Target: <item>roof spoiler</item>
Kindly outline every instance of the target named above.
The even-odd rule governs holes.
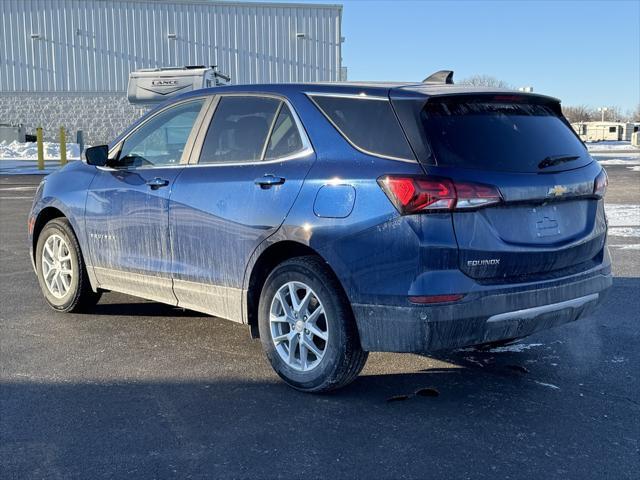
[[[450,70],[441,70],[434,73],[425,78],[421,83],[428,84],[453,84],[453,76],[454,72]]]

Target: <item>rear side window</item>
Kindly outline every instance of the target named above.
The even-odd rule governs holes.
[[[202,149],[199,163],[222,163],[260,161],[269,132],[282,101],[272,98],[266,98],[250,96],[227,96],[220,99],[206,135]]]
[[[591,162],[584,146],[567,124],[558,115],[550,105],[498,99],[485,99],[481,97],[477,100],[461,98],[429,101],[420,114],[420,121],[428,142],[433,149],[437,165],[511,172],[545,172],[577,168]]]
[[[290,110],[286,104],[282,103],[278,116],[273,127],[265,155],[266,160],[279,158],[291,155],[302,150],[303,146],[301,137],[294,118]]]
[[[385,99],[373,99],[365,97],[354,98],[311,95],[312,99],[324,114],[347,140],[357,148],[370,154],[398,159],[405,159],[414,160],[414,156],[409,146],[389,101]]]

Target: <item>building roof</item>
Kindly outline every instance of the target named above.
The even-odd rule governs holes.
[[[276,1],[263,2],[254,0],[244,1],[231,0],[227,1],[223,0],[127,0],[127,3],[148,3],[189,4],[206,5],[232,7],[258,7],[287,8],[338,9],[342,10],[344,5],[338,4],[304,3],[288,2],[284,1],[280,2]],[[100,2],[118,2],[121,0],[92,0]]]

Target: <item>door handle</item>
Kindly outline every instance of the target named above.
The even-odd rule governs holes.
[[[259,186],[263,189],[267,189],[277,185],[281,185],[285,182],[285,178],[274,176],[276,175],[268,174],[258,178],[253,182]]]
[[[159,188],[167,186],[170,182],[168,180],[157,177],[155,178],[150,180],[146,182],[146,186],[147,185],[153,190],[155,190]]]

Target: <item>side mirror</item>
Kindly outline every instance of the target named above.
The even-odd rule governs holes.
[[[86,149],[85,156],[87,164],[95,166],[106,166],[108,159],[108,154],[109,150],[107,145],[102,145],[91,147]]]

